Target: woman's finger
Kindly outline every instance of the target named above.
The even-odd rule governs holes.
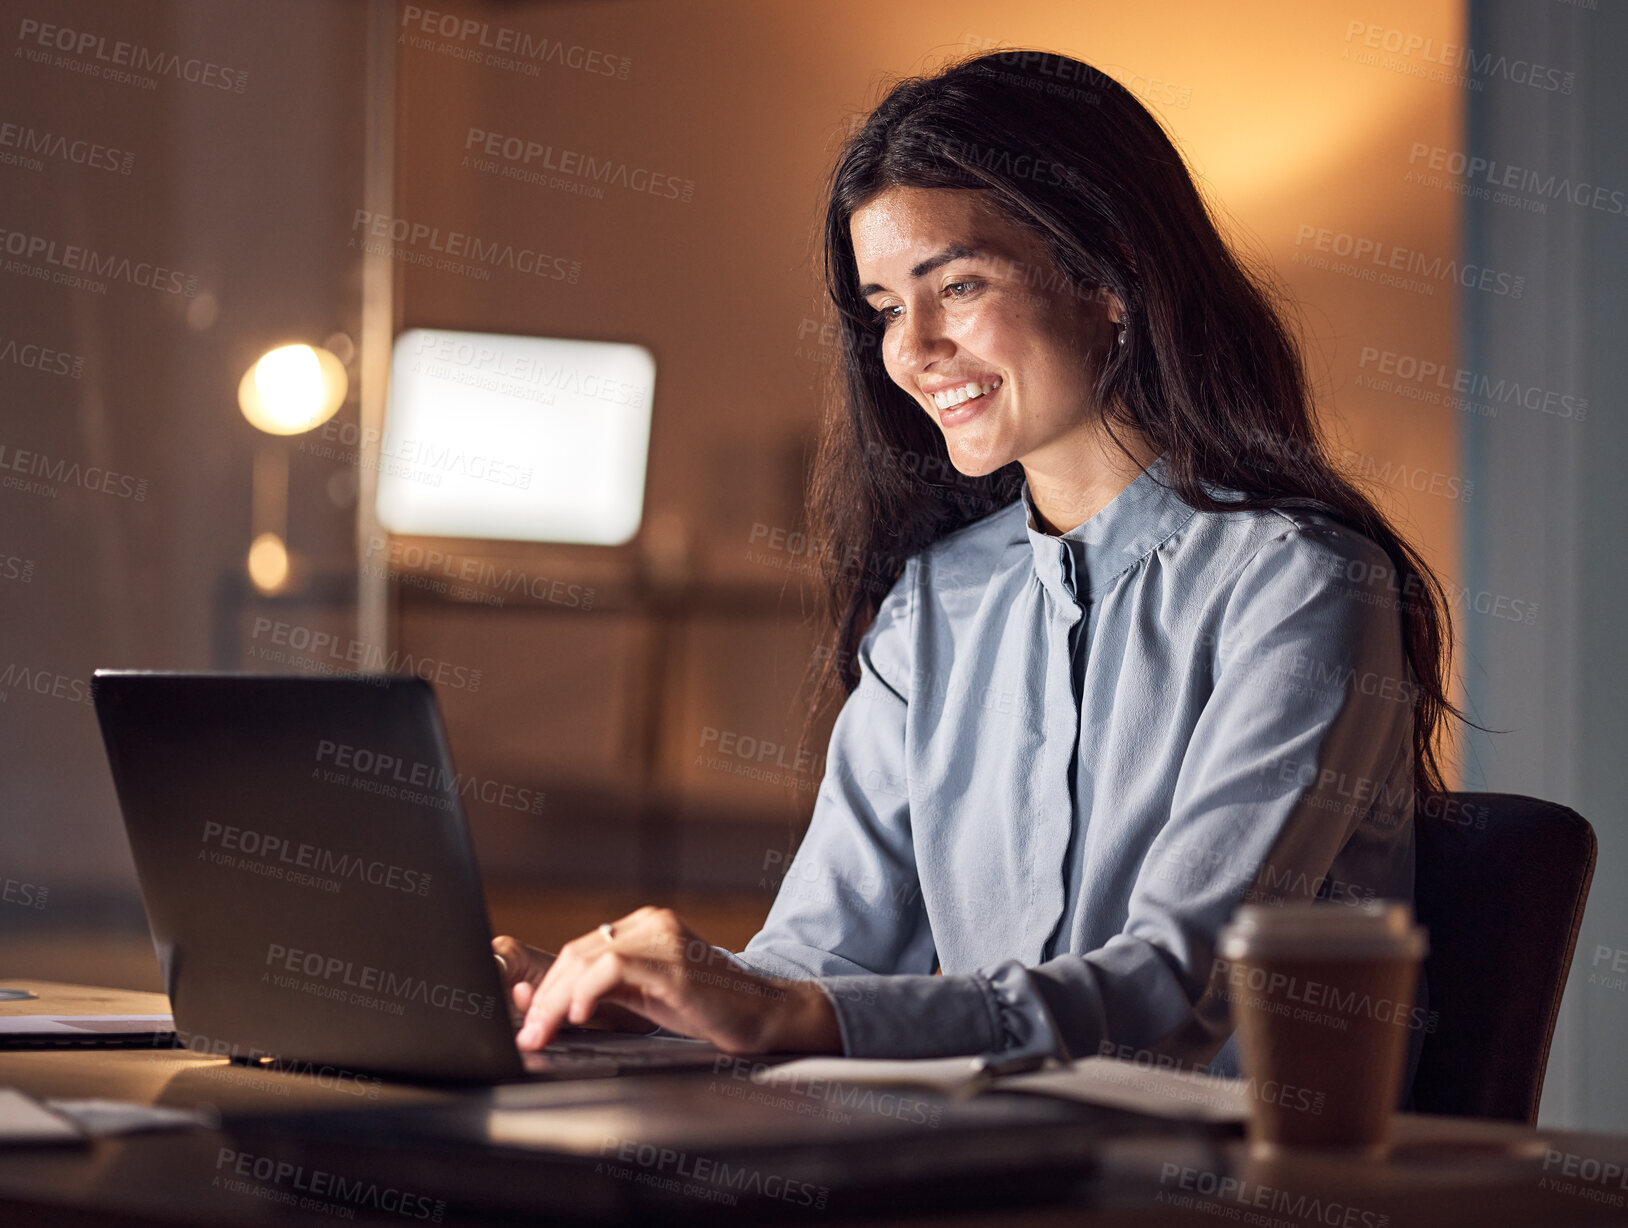
[[[579,1026],[586,1022],[593,1013],[602,997],[627,979],[629,962],[613,950],[607,950],[604,954],[585,969],[583,975],[574,982],[565,1005],[564,1019]]]
[[[538,995],[546,993],[564,977],[568,976],[582,965],[584,954],[583,945],[586,939],[580,938],[565,944],[538,981],[536,991]]]
[[[512,986],[524,977],[525,960],[522,945],[511,936],[501,935],[492,939],[491,946],[500,968],[505,987]]]
[[[549,1043],[566,1022],[585,1026],[600,1004],[610,1005],[649,1018],[639,1008],[646,1006],[652,990],[666,973],[662,961],[630,956],[618,951],[597,932],[568,944],[532,1000],[516,1040],[521,1048],[541,1047]],[[653,1023],[668,1023],[670,1019],[649,1019]],[[620,933],[615,942],[627,942]]]
[[[543,1047],[558,1029],[558,1018],[563,1015],[573,985],[590,959],[602,953],[606,945],[604,939],[596,933],[566,943],[534,991],[526,1008],[525,1018],[516,1037],[516,1043],[523,1049]]]
[[[558,1032],[569,1006],[579,974],[571,976],[563,975],[538,990],[528,1008],[524,1022],[516,1037],[517,1046],[523,1049],[541,1048],[550,1042]]]
[[[626,961],[607,948],[591,961],[574,955],[571,975],[562,974],[540,989],[530,1008],[522,1033],[531,1044],[546,1045],[569,1018],[571,1022],[582,1023],[592,1012],[592,1005],[623,977]],[[572,1013],[574,1005],[581,1001],[588,1002],[588,1008],[579,1018]]]
[[[542,995],[535,995],[527,1007],[520,1027],[516,1034],[515,1040],[517,1047],[523,1050],[533,1050],[543,1048],[544,1024],[545,1015]]]
[[[623,1030],[648,1030],[651,1024],[673,1027],[687,1033],[695,1022],[683,999],[679,970],[669,964],[608,951],[586,970],[573,987],[561,1021],[583,1026],[597,1015],[616,1013],[636,1022]]]
[[[538,982],[555,959],[552,953],[524,944],[509,935],[501,935],[492,939],[492,950],[497,959],[505,985],[512,986],[524,982]]]

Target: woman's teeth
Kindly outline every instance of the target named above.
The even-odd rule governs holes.
[[[970,381],[962,386],[931,394],[935,403],[940,410],[946,410],[962,404],[966,401],[992,392],[1001,386],[1002,380],[997,378],[991,382],[981,384],[975,381]]]

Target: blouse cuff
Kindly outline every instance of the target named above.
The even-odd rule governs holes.
[[[1026,968],[1014,960],[968,975],[872,975],[821,977],[817,982],[833,1003],[845,1056],[867,1058],[928,1058],[992,1052],[1036,1052],[1061,1054],[1052,1020]]]

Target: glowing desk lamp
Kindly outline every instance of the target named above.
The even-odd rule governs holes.
[[[238,389],[239,406],[246,419],[258,429],[273,436],[292,436],[315,428],[330,419],[347,398],[349,382],[344,364],[330,349],[301,344],[277,346],[260,357],[243,376]],[[253,538],[246,562],[251,580],[262,593],[280,592],[289,580],[291,565],[287,541],[288,456],[280,446],[267,445],[256,449],[253,476]]]

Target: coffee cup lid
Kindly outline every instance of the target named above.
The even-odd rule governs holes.
[[[1313,902],[1298,902],[1272,906],[1244,904],[1220,933],[1218,951],[1222,958],[1232,960],[1263,956],[1293,956],[1349,958],[1424,957],[1428,951],[1428,931],[1415,923],[1412,906],[1405,901],[1371,900],[1354,905]]]

